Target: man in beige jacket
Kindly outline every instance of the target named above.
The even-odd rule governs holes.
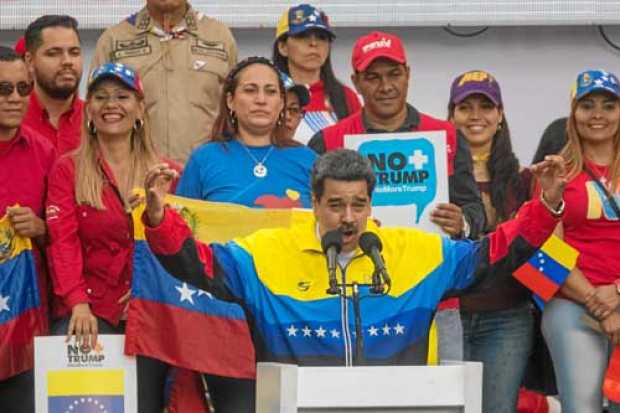
[[[207,136],[218,109],[222,84],[229,70],[237,61],[237,49],[235,41],[228,27],[196,10],[185,0],[146,0],[146,6],[120,23],[107,29],[98,40],[94,59],[91,64],[90,73],[96,67],[106,62],[120,62],[133,66],[139,73],[144,84],[146,104],[152,127],[151,133],[161,155],[181,163],[185,162],[195,144]]]

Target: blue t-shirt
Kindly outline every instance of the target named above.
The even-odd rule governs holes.
[[[226,142],[209,142],[197,148],[191,155],[178,184],[176,193],[181,196],[212,201],[236,203],[250,207],[278,208],[311,207],[311,189],[310,178],[312,166],[317,156],[314,151],[305,146],[291,147],[276,147],[272,145],[256,147],[244,147],[237,139]],[[262,161],[267,170],[267,175],[262,178],[256,177],[253,172],[257,162],[251,157],[247,150],[249,150],[257,161]]]

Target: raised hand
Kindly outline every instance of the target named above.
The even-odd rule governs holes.
[[[155,166],[146,173],[145,180],[146,208],[146,212],[150,225],[156,226],[163,220],[165,203],[164,199],[170,188],[171,183],[178,175],[177,171],[170,168],[168,164],[163,163]]]
[[[563,192],[567,182],[565,172],[565,163],[563,158],[558,155],[547,155],[543,161],[531,166],[530,169],[539,182],[542,192],[542,196],[547,204],[554,209],[558,208],[562,201]]]

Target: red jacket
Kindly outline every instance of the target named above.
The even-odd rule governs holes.
[[[55,293],[53,311],[53,316],[58,318],[70,314],[72,307],[79,303],[90,303],[92,313],[116,325],[119,321],[124,307],[117,302],[131,287],[134,240],[132,215],[126,212],[119,195],[111,170],[103,158],[99,158],[100,165],[107,179],[102,191],[102,199],[105,209],[100,210],[87,205],[78,205],[75,198],[75,166],[73,157],[67,156],[59,160],[50,174],[47,202],[47,221],[50,240],[48,251],[51,276]]]
[[[22,126],[13,139],[7,142],[0,142],[0,216],[5,214],[6,208],[18,204],[24,207],[30,207],[37,216],[43,218],[46,188],[48,176],[57,154],[51,144],[47,142],[45,138],[29,128]],[[47,270],[38,245],[33,242],[33,248],[37,268],[40,293],[43,308],[46,315],[48,310],[47,277]]]
[[[364,123],[362,111],[359,111],[335,124],[324,129],[313,137],[308,145],[320,153],[344,148],[344,135],[354,135],[368,133],[374,133],[366,130]],[[456,132],[454,126],[448,121],[437,119],[417,111],[411,107],[408,114],[412,119],[408,120],[412,127],[407,128],[410,131],[446,131],[446,143],[448,159],[448,175],[452,175],[454,171],[454,161],[457,145]]]

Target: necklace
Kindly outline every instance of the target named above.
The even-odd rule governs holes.
[[[254,176],[258,178],[262,178],[266,177],[268,173],[268,169],[265,165],[266,160],[270,155],[274,148],[274,146],[272,145],[260,162],[252,153],[249,149],[243,142],[239,141],[241,145],[252,159],[255,163],[253,170]]]

